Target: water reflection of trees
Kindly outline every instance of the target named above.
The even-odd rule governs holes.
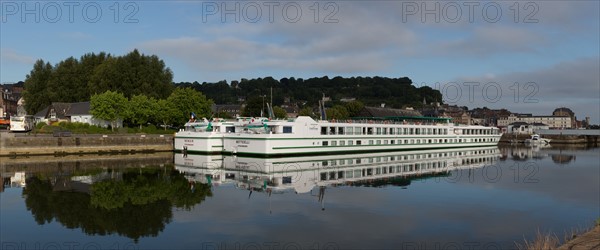
[[[76,191],[72,189],[67,191],[53,191],[54,185],[63,183],[37,177],[29,178],[23,192],[27,209],[31,212],[38,224],[42,225],[55,220],[70,229],[79,228],[87,234],[105,235],[114,233],[131,238],[137,241],[140,237],[149,236],[157,236],[172,219],[172,207],[190,209],[212,194],[209,186],[201,183],[190,183],[178,172],[170,170],[145,168],[141,169],[127,170],[121,174],[121,178],[104,180],[91,184],[89,193]]]

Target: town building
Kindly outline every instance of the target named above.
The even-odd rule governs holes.
[[[13,91],[11,87],[3,85],[0,85],[0,117],[8,117],[17,115],[17,112],[18,102],[21,96],[21,94]]]
[[[537,131],[541,129],[549,129],[549,127],[547,124],[539,123],[535,123],[515,122],[516,123],[509,124],[507,127],[506,132],[510,133],[521,134],[533,134]]]
[[[518,122],[529,123],[527,124],[539,123],[546,124],[551,129],[557,129],[572,128],[572,124],[571,117],[567,116],[534,116],[530,114],[523,115],[523,114],[518,115],[512,114],[506,117],[502,117],[498,119],[498,127],[507,127],[511,124]]]
[[[90,112],[90,102],[66,103],[58,102],[54,102],[34,115],[35,123],[44,122],[49,124],[59,122],[73,122],[84,123],[95,126],[104,127],[109,127],[112,122],[95,118]],[[116,122],[116,128],[122,127],[122,119]]]

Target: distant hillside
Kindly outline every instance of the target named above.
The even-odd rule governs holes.
[[[283,78],[277,81],[271,77],[260,78],[254,79],[228,82],[222,81],[215,83],[193,83],[185,82],[175,83],[175,87],[191,87],[203,93],[218,104],[236,104],[245,99],[265,95],[268,101],[270,97],[270,88],[273,88],[273,103],[278,106],[284,103],[285,98],[289,98],[289,102],[315,106],[323,95],[330,97],[334,104],[344,98],[355,98],[369,106],[377,106],[385,102],[387,107],[400,108],[404,106],[421,107],[424,97],[428,104],[435,101],[442,102],[442,96],[440,92],[429,87],[422,87],[418,88],[412,85],[412,80],[407,77],[399,78],[375,77],[355,77],[349,78],[337,77],[331,78],[325,77],[308,79],[296,78]]]

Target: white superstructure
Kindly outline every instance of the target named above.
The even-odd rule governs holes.
[[[296,119],[268,121],[263,121],[263,126],[258,129],[250,131],[237,131],[223,135],[223,153],[229,154],[259,156],[263,157],[276,156],[330,154],[388,151],[428,149],[436,149],[498,145],[501,135],[496,127],[454,125],[444,118],[408,117],[393,117],[385,119],[379,118],[364,118],[352,120],[336,121],[316,121],[309,117],[301,116]]]

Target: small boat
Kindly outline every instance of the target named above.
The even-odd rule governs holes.
[[[541,136],[537,134],[533,134],[530,139],[526,139],[525,142],[526,144],[535,145],[549,145],[551,140],[546,138],[542,138]]]

